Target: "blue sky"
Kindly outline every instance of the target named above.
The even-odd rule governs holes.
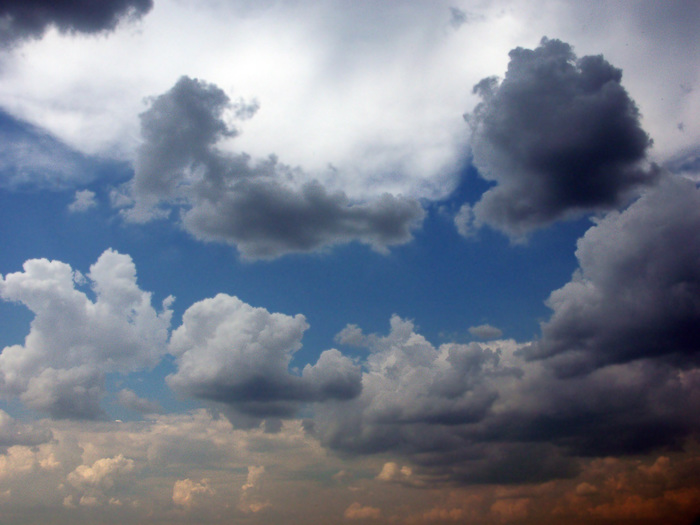
[[[689,523],[697,517],[699,412],[700,228],[697,4],[537,2],[344,2],[115,0],[96,5],[9,2],[0,12],[0,506],[9,523],[152,523],[556,523],[559,517],[569,523]]]

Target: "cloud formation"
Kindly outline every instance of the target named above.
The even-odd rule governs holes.
[[[346,328],[339,339],[347,343],[366,345],[371,350],[364,367],[361,395],[338,406],[329,403],[316,407],[314,431],[328,448],[356,455],[388,454],[406,458],[415,466],[413,483],[456,482],[461,484],[538,482],[575,476],[579,471],[581,458],[643,453],[679,445],[700,428],[698,367],[680,369],[662,360],[646,360],[602,366],[589,374],[563,378],[546,361],[526,361],[522,355],[526,345],[504,340],[481,344],[444,344],[436,348],[415,330],[413,324],[393,316],[388,336],[366,335],[356,326]],[[381,477],[408,483],[408,478],[399,476],[394,462]]]
[[[368,202],[352,202],[342,191],[330,192],[317,181],[298,183],[296,170],[280,164],[274,156],[254,163],[247,154],[226,154],[216,147],[219,142],[236,136],[239,132],[227,123],[226,116],[250,116],[258,108],[255,103],[239,102],[233,105],[228,96],[217,86],[183,76],[170,91],[154,99],[149,110],[141,115],[143,143],[139,149],[131,192],[133,207],[124,209],[123,214],[128,220],[141,221],[168,215],[173,207],[180,209],[182,225],[199,240],[233,243],[245,258],[273,258],[290,252],[309,252],[340,243],[358,241],[384,252],[389,246],[409,242],[411,231],[423,219],[424,211],[417,201],[387,194]]]
[[[153,0],[102,0],[98,2],[87,0],[82,0],[67,2],[59,2],[52,0],[6,0],[0,7],[0,47],[7,46],[24,39],[41,37],[49,27],[54,27],[64,33],[94,33],[114,29],[122,18],[138,18],[149,12],[153,6]]]
[[[667,176],[656,189],[649,191],[623,212],[614,212],[601,219],[579,240],[576,255],[580,264],[571,281],[550,295],[548,302],[553,311],[551,319],[542,325],[542,339],[524,351],[530,359],[546,359],[562,374],[584,373],[610,363],[622,363],[645,358],[665,359],[683,366],[697,365],[700,325],[700,240],[697,234],[700,228],[700,191],[693,182],[680,177]]]
[[[518,47],[510,52],[508,69],[502,83],[492,77],[481,80],[473,89],[482,100],[466,118],[472,130],[471,146],[474,162],[483,178],[496,183],[473,208],[473,227],[487,224],[517,238],[555,221],[588,212],[613,209],[626,202],[635,191],[655,181],[657,170],[641,166],[651,141],[640,125],[640,115],[637,107],[621,84],[622,72],[604,59],[602,55],[577,58],[570,45],[558,40],[543,39],[534,51]],[[469,209],[463,209],[457,222],[461,233],[466,233],[465,223]]]
[[[21,302],[35,314],[24,344],[5,347],[0,355],[0,393],[7,398],[17,396],[30,407],[47,412],[56,418],[95,418],[101,416],[100,400],[104,392],[104,374],[108,372],[128,372],[155,366],[165,353],[171,315],[170,298],[164,302],[162,312],[157,312],[151,304],[151,294],[140,289],[136,282],[136,268],[131,258],[110,249],[104,252],[91,267],[87,278],[63,262],[34,259],[23,263],[24,272],[10,273],[0,280],[0,296],[3,300]],[[95,300],[78,288],[89,281]]]
[[[299,376],[288,371],[293,354],[301,347],[301,339],[308,326],[303,315],[290,316],[253,307],[232,296],[220,294],[215,297],[194,303],[184,314],[182,325],[173,332],[169,348],[171,353],[177,357],[177,371],[166,379],[168,384],[175,389],[197,398],[221,403],[236,412],[256,418],[292,416],[302,403],[349,399],[358,395],[360,390],[360,368],[335,349],[322,352],[316,364],[307,364]]]

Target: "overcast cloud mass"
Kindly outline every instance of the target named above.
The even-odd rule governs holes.
[[[0,508],[3,524],[346,524],[696,524],[700,518],[700,192],[698,2],[440,1],[361,2],[140,0],[105,2],[6,2],[0,9]]]

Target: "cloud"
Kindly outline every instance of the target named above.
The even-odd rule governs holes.
[[[117,395],[117,400],[120,405],[128,409],[144,414],[154,414],[162,412],[162,408],[157,402],[139,397],[135,392],[129,389],[121,389]]]
[[[682,367],[697,365],[700,336],[700,241],[697,234],[700,224],[700,192],[694,183],[681,177],[667,176],[659,187],[646,193],[625,211],[612,213],[601,219],[579,240],[576,254],[580,265],[571,281],[551,294],[547,303],[553,311],[552,317],[542,327],[542,339],[524,351],[530,359],[545,359],[562,374],[584,373],[610,363],[623,363],[645,358],[665,359]]]
[[[354,325],[343,332],[355,342],[363,342],[371,351],[363,367],[361,395],[338,406],[331,402],[315,407],[314,431],[326,447],[346,454],[391,456],[408,460],[414,467],[409,477],[394,460],[385,464],[379,479],[409,483],[412,479],[429,485],[444,480],[461,484],[514,484],[574,477],[580,470],[580,458],[643,453],[678,446],[699,428],[700,388],[698,368],[679,369],[667,362],[647,360],[603,366],[586,375],[561,378],[545,360],[526,361],[522,355],[529,344],[501,341],[478,344],[444,344],[437,348],[416,332],[412,323],[393,316],[388,336],[365,335]]]
[[[0,46],[9,46],[20,40],[30,38],[40,38],[49,27],[55,27],[63,33],[71,32],[94,33],[114,29],[123,17],[136,18],[148,13],[153,5],[153,0],[105,0],[98,2],[87,0],[80,0],[76,2],[57,2],[50,0],[6,0],[0,8]]]
[[[261,481],[265,473],[265,466],[249,466],[246,482],[241,488],[241,492],[239,504],[239,509],[247,513],[257,513],[271,506],[269,502],[261,497]]]
[[[104,392],[104,374],[108,372],[128,372],[155,366],[165,352],[171,313],[168,307],[172,299],[166,300],[160,313],[151,306],[151,294],[143,291],[136,285],[136,268],[131,258],[109,249],[100,256],[87,275],[95,298],[91,300],[86,293],[77,289],[87,279],[64,262],[33,259],[24,263],[22,272],[7,274],[0,282],[0,295],[4,300],[20,302],[32,311],[35,316],[24,344],[5,347],[0,355],[0,392],[6,397],[17,396],[30,407],[47,412],[57,418],[95,418],[101,415],[100,400]]]
[[[25,446],[36,446],[49,441],[52,437],[51,431],[46,430],[34,429],[30,426],[18,422],[3,410],[0,410],[0,450],[7,450],[7,448],[18,445]]]
[[[351,520],[362,519],[374,519],[372,520],[380,519],[381,515],[381,509],[369,506],[363,506],[358,502],[354,502],[344,511],[344,517]]]
[[[290,316],[253,307],[232,296],[220,294],[215,297],[194,303],[184,314],[182,325],[173,332],[170,344],[170,352],[177,357],[177,372],[167,377],[168,384],[174,389],[198,398],[225,404],[237,412],[255,417],[281,417],[293,415],[303,402],[318,402],[333,399],[349,399],[358,395],[360,390],[360,369],[352,361],[335,350],[323,351],[315,365],[306,365],[300,375],[290,374],[289,365],[293,355],[301,346],[301,339],[308,326],[303,315]]]
[[[172,498],[174,504],[182,507],[189,508],[193,505],[197,497],[201,495],[210,495],[214,493],[213,489],[210,486],[210,480],[205,478],[198,482],[193,481],[189,479],[178,480],[174,483]]]
[[[116,500],[109,498],[109,494],[115,486],[120,483],[122,478],[131,474],[135,469],[134,461],[120,454],[114,457],[100,458],[90,465],[85,464],[80,465],[67,476],[67,482],[77,491],[77,495],[71,494],[69,499],[65,500],[69,507],[74,498],[79,498],[79,506],[94,507],[106,504],[115,504]]]
[[[468,329],[470,334],[481,339],[489,340],[493,339],[497,339],[503,336],[502,330],[498,329],[498,328],[488,324],[484,324],[477,326],[473,326]]]
[[[247,154],[227,154],[217,149],[217,142],[235,137],[239,132],[225,121],[225,113],[233,109],[233,114],[252,113],[256,109],[241,102],[234,108],[228,96],[217,86],[183,76],[170,91],[154,99],[149,110],[141,115],[143,143],[139,149],[131,192],[135,205],[122,210],[124,217],[134,221],[144,221],[167,215],[170,208],[180,208],[183,227],[199,240],[233,243],[244,257],[252,259],[276,257],[287,253],[312,251],[336,244],[359,241],[383,252],[391,245],[407,243],[412,237],[410,232],[423,218],[424,212],[417,201],[387,194],[365,203],[352,203],[342,191],[330,192],[317,181],[296,183],[298,172],[279,163],[275,157],[254,163]]]
[[[641,125],[637,107],[621,84],[622,72],[604,59],[602,55],[577,58],[569,44],[544,38],[534,51],[518,47],[510,52],[510,61],[504,80],[500,83],[494,78],[484,78],[473,89],[483,99],[466,118],[472,129],[471,146],[475,164],[483,178],[497,183],[472,208],[474,225],[487,224],[517,238],[555,221],[593,211],[613,209],[623,204],[638,190],[655,181],[657,168],[644,169],[642,165],[651,142]],[[459,223],[462,233],[468,231],[462,214]]]
[[[88,190],[76,190],[74,201],[68,206],[68,211],[74,213],[81,213],[96,207],[97,205],[96,196],[95,192]]]

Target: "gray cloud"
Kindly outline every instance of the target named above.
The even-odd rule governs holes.
[[[94,33],[114,29],[121,19],[127,17],[135,18],[142,16],[151,10],[154,0],[103,0],[99,1],[83,0],[62,1],[50,0],[5,0],[0,6],[0,46],[6,46],[23,39],[41,37],[49,27],[55,27],[62,32]]]
[[[641,165],[651,141],[640,125],[638,109],[621,84],[622,72],[600,56],[587,56],[577,59],[570,46],[564,42],[544,38],[535,50],[516,48],[510,52],[510,62],[504,80],[499,84],[495,78],[485,78],[473,88],[482,100],[467,118],[472,130],[471,145],[475,164],[483,177],[496,183],[473,208],[474,225],[488,224],[516,238],[555,221],[586,212],[613,209],[624,203],[637,189],[654,181],[658,170],[654,167],[645,170]],[[469,230],[461,218],[460,225],[465,232]]]
[[[161,406],[157,402],[146,399],[140,397],[132,390],[124,388],[117,393],[117,400],[120,405],[130,410],[144,414],[157,414],[163,411]]]
[[[522,358],[521,345],[511,341],[494,341],[487,344],[446,344],[436,348],[416,331],[411,323],[394,316],[388,336],[366,335],[356,326],[348,326],[338,338],[367,346],[371,352],[364,365],[361,395],[336,407],[333,402],[318,406],[312,430],[329,448],[351,454],[386,454],[407,459],[418,468],[418,474],[430,479],[468,484],[538,482],[576,475],[580,458],[641,453],[680,445],[684,439],[700,428],[700,368],[686,369],[681,376],[675,365],[650,359],[601,367],[590,374],[563,378],[543,361],[527,361]]]
[[[121,210],[128,220],[141,221],[168,215],[172,208],[180,208],[183,227],[198,239],[235,244],[243,256],[251,259],[276,257],[291,252],[308,252],[336,244],[357,241],[367,244],[382,252],[390,246],[411,240],[411,231],[423,218],[424,212],[417,201],[386,194],[370,202],[354,203],[342,192],[329,193],[318,181],[298,183],[298,172],[278,162],[274,156],[254,163],[247,154],[226,154],[217,148],[217,143],[239,133],[223,119],[231,109],[234,115],[249,117],[256,109],[258,104],[240,101],[232,105],[226,94],[214,85],[183,77],[170,91],[154,99],[149,110],[141,115],[143,144],[139,149],[135,174],[130,191],[134,206]]]
[[[220,403],[237,413],[255,418],[292,416],[299,408],[301,403],[349,399],[357,396],[361,388],[359,367],[335,350],[323,351],[315,365],[307,365],[299,376],[292,374],[288,369],[293,355],[301,346],[301,339],[308,326],[303,315],[289,316],[253,307],[232,296],[220,294],[215,297],[195,303],[184,313],[182,325],[172,333],[170,352],[177,357],[177,372],[167,377],[168,384],[174,389],[198,398]]]
[[[502,337],[503,333],[500,329],[491,325],[487,324],[482,324],[484,325],[474,326],[469,328],[469,333],[478,338],[487,340],[492,339],[497,339]]]
[[[582,373],[609,363],[622,363],[642,358],[662,358],[688,364],[697,363],[700,335],[700,221],[700,192],[693,182],[679,177],[668,176],[657,189],[648,192],[624,212],[610,214],[603,218],[580,239],[576,253],[580,265],[571,282],[549,295],[548,304],[553,310],[552,318],[542,326],[542,339],[524,353],[531,359],[546,359],[562,374]]]
[[[49,441],[53,438],[51,430],[35,429],[30,426],[18,422],[1,409],[0,411],[0,450],[4,452],[7,448],[18,445],[23,446],[35,446]]]

